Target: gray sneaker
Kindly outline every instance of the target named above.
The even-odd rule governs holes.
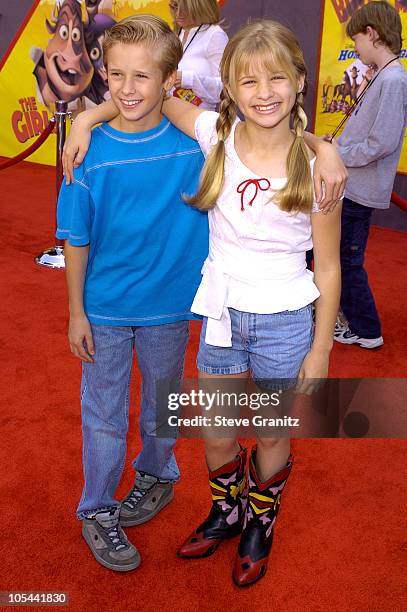
[[[122,526],[134,526],[146,522],[152,518],[174,498],[173,485],[171,482],[163,481],[149,474],[137,471],[134,485],[126,497],[123,499],[120,514],[120,522]]]
[[[128,540],[119,523],[119,518],[120,508],[115,508],[107,511],[97,513],[94,518],[87,518],[82,521],[82,534],[96,560],[105,567],[115,571],[123,572],[132,570],[138,567],[141,561],[140,555],[136,548]]]

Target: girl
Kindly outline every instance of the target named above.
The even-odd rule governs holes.
[[[275,22],[265,21],[244,26],[228,43],[221,64],[221,74],[224,87],[221,96],[220,113],[204,112],[173,100],[166,101],[164,111],[171,121],[191,136],[195,135],[206,157],[199,192],[188,201],[209,212],[210,250],[192,310],[204,317],[197,363],[201,379],[251,377],[270,390],[287,389],[296,384],[300,392],[310,392],[313,379],[326,378],[340,291],[339,241],[341,206],[329,215],[323,215],[314,201],[312,182],[313,161],[304,140],[306,118],[303,108],[303,97],[307,89],[306,69],[299,44],[291,32]],[[245,452],[235,439],[208,436],[205,441],[213,505],[207,519],[195,530],[177,552],[181,557],[200,557],[213,553],[222,540],[242,532],[233,573],[234,582],[240,586],[254,583],[265,574],[281,495],[291,470],[293,461],[287,437],[271,438],[260,435],[249,459],[249,488],[247,505],[245,489]],[[315,277],[305,268],[305,251],[314,245]],[[314,339],[311,308],[316,299],[316,322]],[[237,119],[237,108],[245,120]]]
[[[302,100],[307,88],[307,75],[301,50],[293,34],[277,22],[263,21],[245,26],[228,42],[221,64],[222,90],[220,113],[202,110],[172,97],[164,103],[163,111],[175,125],[197,139],[206,157],[199,192],[188,201],[209,212],[210,252],[203,269],[203,278],[191,309],[204,317],[197,363],[202,384],[218,385],[226,378],[242,386],[250,375],[259,385],[270,390],[297,387],[300,392],[311,392],[314,379],[326,378],[340,293],[339,244],[341,207],[337,206],[331,214],[322,214],[313,194],[312,179],[314,160],[304,141],[306,121]],[[196,558],[212,554],[224,539],[241,534],[233,574],[234,582],[240,586],[252,584],[266,573],[280,499],[293,464],[288,437],[270,438],[260,433],[250,455],[248,480],[246,476],[246,452],[234,438],[205,436],[206,454],[213,501],[208,517],[193,532],[177,552],[181,557]],[[76,128],[65,154],[65,168],[71,164],[78,148],[76,142],[88,139],[80,132],[88,123],[112,118],[111,104],[91,110]],[[305,269],[305,252],[314,245],[315,275]],[[316,325],[314,335],[310,304],[316,300]],[[335,188],[342,193],[343,185],[341,177]],[[83,143],[76,163],[83,157]],[[238,108],[245,121],[237,119]]]
[[[184,53],[178,68],[174,95],[185,99],[202,108],[214,110],[219,103],[219,99],[222,86],[219,70],[220,61],[228,39],[226,34],[219,24],[221,20],[219,6],[216,0],[170,0],[169,5],[174,21],[174,25],[183,47]]]

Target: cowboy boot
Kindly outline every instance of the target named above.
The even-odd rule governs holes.
[[[244,514],[247,501],[247,479],[246,474],[247,450],[242,448],[234,460],[209,473],[209,480],[212,496],[212,506],[209,514],[205,521],[196,529],[182,545],[177,552],[178,556],[185,558],[199,558],[208,556],[214,553],[223,540],[239,535],[242,531]]]
[[[289,456],[286,466],[265,482],[261,482],[256,471],[256,447],[253,448],[249,464],[249,481],[248,504],[246,510],[243,529],[233,571],[233,581],[238,586],[247,586],[256,582],[266,574],[269,554],[272,546],[274,527],[280,504],[281,495],[291,471],[294,456]]]

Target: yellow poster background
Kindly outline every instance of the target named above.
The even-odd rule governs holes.
[[[351,97],[355,89],[354,84],[359,85],[367,68],[360,61],[355,54],[353,42],[346,35],[346,21],[341,22],[334,6],[347,3],[340,3],[336,0],[325,0],[323,10],[323,22],[317,94],[317,99],[315,117],[315,134],[320,135],[332,133],[344,116],[344,110],[346,110],[346,103],[351,103]],[[407,174],[407,135],[405,137],[398,169],[399,173]],[[403,40],[407,31],[407,13],[399,10],[403,28]],[[407,68],[407,50],[402,48],[401,59],[403,65]],[[345,108],[341,102],[343,94],[347,93],[345,100]],[[395,6],[394,0],[389,0],[391,5]]]
[[[62,4],[62,0],[41,0],[38,4],[2,68],[0,74],[0,114],[1,118],[0,129],[0,156],[13,157],[29,147],[45,127],[52,112],[37,96],[37,83],[33,71],[35,65],[31,57],[32,49],[45,49],[52,37],[46,27],[46,20],[51,21],[55,7]],[[117,21],[133,14],[146,12],[155,14],[171,22],[167,0],[102,0],[98,11],[110,16]],[[55,135],[51,134],[47,140],[35,153],[30,156],[29,161],[51,165],[55,165],[56,149]],[[82,2],[82,13],[84,8]]]

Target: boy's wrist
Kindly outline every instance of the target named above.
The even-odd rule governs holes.
[[[84,307],[70,307],[70,318],[72,319],[76,319],[86,317],[86,314],[83,308]]]

